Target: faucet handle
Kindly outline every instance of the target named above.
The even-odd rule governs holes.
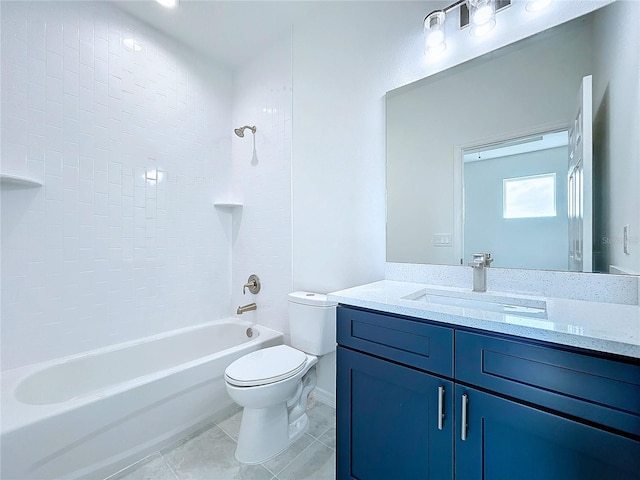
[[[247,283],[243,286],[243,294],[246,294],[246,289],[248,288],[251,293],[255,294],[259,293],[261,286],[260,281],[257,275],[253,274],[251,274],[248,279]]]
[[[476,268],[481,267],[489,267],[493,260],[490,253],[472,253],[473,260],[468,265]]]

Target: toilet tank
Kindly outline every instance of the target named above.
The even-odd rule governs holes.
[[[291,341],[293,347],[313,355],[322,355],[336,350],[336,312],[337,302],[327,301],[327,295],[308,292],[299,291],[288,294],[289,314],[289,322]]]

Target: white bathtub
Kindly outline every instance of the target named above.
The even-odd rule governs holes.
[[[103,478],[198,428],[233,404],[225,389],[223,375],[226,365],[248,352],[284,343],[281,333],[234,318],[228,318],[99,349],[81,354],[3,372],[1,397],[1,476],[2,480],[19,479]],[[254,335],[250,339],[246,334],[250,326]]]

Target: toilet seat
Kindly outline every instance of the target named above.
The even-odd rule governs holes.
[[[307,354],[286,345],[279,345],[274,347],[254,351],[232,362],[225,370],[225,378],[228,383],[237,386],[256,386],[270,384],[294,376],[305,368],[307,361]]]

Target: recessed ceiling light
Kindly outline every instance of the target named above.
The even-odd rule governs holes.
[[[172,9],[177,7],[179,0],[156,0],[159,4],[166,8]]]
[[[137,52],[142,50],[142,46],[133,38],[124,38],[122,41],[124,46],[128,49],[132,51]]]

